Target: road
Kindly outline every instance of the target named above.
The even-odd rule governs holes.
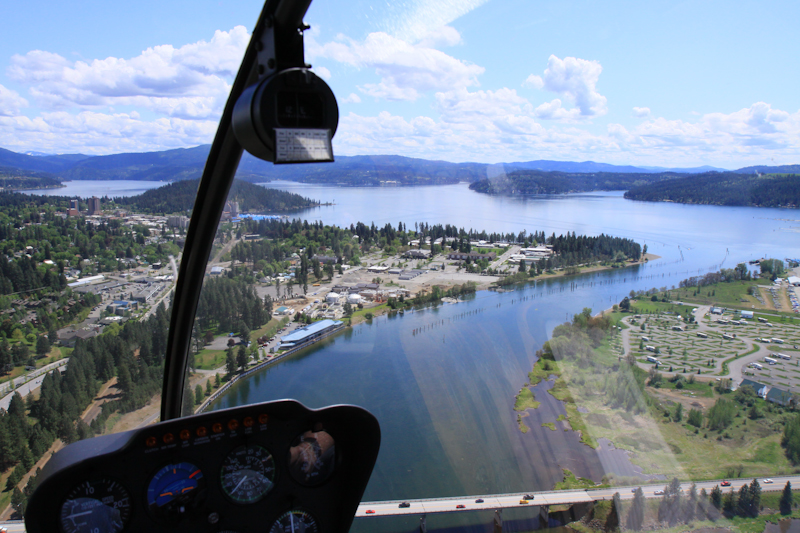
[[[406,515],[416,515],[447,512],[463,512],[509,508],[518,508],[524,505],[532,506],[567,504],[611,499],[618,491],[622,500],[631,500],[634,496],[633,492],[638,486],[630,486],[591,490],[547,491],[526,493],[534,497],[527,505],[519,503],[526,496],[525,492],[497,495],[479,495],[456,498],[406,500],[410,505],[406,508],[399,508],[401,501],[363,502],[359,505],[356,517],[368,517]],[[773,483],[764,483],[764,478],[759,478],[762,491],[781,491],[788,480],[795,487],[800,481],[800,476],[781,476],[772,478]],[[665,485],[642,485],[645,498],[662,498],[654,491],[664,489]],[[703,489],[709,492],[723,480],[697,481],[696,486],[698,493]],[[742,485],[751,483],[753,479],[730,480],[730,487],[721,487],[725,493],[731,489],[738,491]],[[684,494],[688,494],[692,482],[684,482],[680,485]],[[483,503],[475,503],[479,499],[483,499]],[[456,507],[463,504],[463,508]]]
[[[19,392],[24,398],[33,390],[39,387],[43,378],[44,374],[48,373],[57,368],[67,364],[69,358],[66,358],[49,364],[41,368],[14,379],[14,383],[17,388],[13,391],[10,391],[10,383],[5,383],[0,387],[0,391],[4,392],[8,391],[0,401],[0,408],[7,410],[10,404],[11,399],[15,392]]]
[[[519,253],[520,246],[512,245],[492,263],[489,266],[489,268],[498,269],[511,255]]]

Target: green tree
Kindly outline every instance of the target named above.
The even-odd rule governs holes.
[[[204,398],[203,389],[201,385],[197,383],[195,390],[195,404],[199,405],[202,404]]]
[[[681,422],[683,418],[683,408],[682,403],[678,402],[675,409],[674,420],[677,422]]]
[[[246,349],[244,345],[240,345],[238,350],[236,362],[238,367],[243,370],[247,367],[248,359]]]
[[[749,499],[747,511],[747,515],[751,517],[758,517],[761,507],[761,488],[756,478],[752,480],[749,489]]]
[[[710,500],[713,507],[718,511],[722,509],[722,502],[723,496],[721,488],[717,484],[712,490],[710,496]]]
[[[236,357],[232,347],[228,347],[226,354],[226,370],[229,375],[234,374],[236,371],[237,366],[236,361]]]
[[[636,531],[640,531],[642,527],[644,520],[645,505],[646,505],[643,491],[641,487],[638,487],[635,491],[633,501],[627,517],[627,528]]]
[[[43,357],[49,353],[51,348],[49,340],[44,335],[40,335],[37,339],[36,346],[36,352],[38,356]]]
[[[739,490],[735,510],[736,514],[743,516],[748,516],[749,514],[752,499],[750,491],[750,487],[745,483]]]
[[[793,494],[790,482],[787,481],[782,493],[779,504],[780,512],[781,514],[786,515],[791,514],[793,505]]]
[[[701,411],[696,409],[690,409],[687,420],[689,424],[698,428],[702,427],[703,417]]]
[[[213,390],[212,383],[210,379],[209,378],[206,382],[206,390],[205,392],[206,396],[210,396]]]
[[[215,379],[215,387],[218,388],[221,386],[221,378],[218,372],[215,375],[214,381]]]
[[[688,497],[686,503],[684,507],[683,519],[684,523],[689,523],[695,519],[698,502],[698,494],[696,484],[693,482],[690,488]]]
[[[732,486],[730,490],[723,498],[722,506],[724,512],[726,516],[731,517],[736,513],[736,495]]]
[[[658,520],[661,522],[667,522],[670,526],[674,526],[680,521],[681,515],[681,493],[680,482],[676,477],[664,488],[664,495],[659,505],[658,514]]]

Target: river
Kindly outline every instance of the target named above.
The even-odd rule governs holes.
[[[537,386],[536,398],[544,403],[525,421],[532,430],[524,435],[518,430],[512,402],[534,360],[534,354],[555,327],[586,306],[598,311],[617,303],[632,290],[677,285],[680,280],[753,258],[794,256],[800,247],[800,213],[794,210],[681,205],[627,201],[618,192],[515,199],[479,195],[462,185],[416,188],[340,188],[277,182],[268,185],[336,204],[302,211],[300,217],[344,226],[359,221],[380,225],[402,221],[412,227],[414,222],[443,223],[490,231],[536,231],[594,234],[605,233],[633,238],[663,258],[641,266],[546,281],[511,293],[479,292],[466,303],[440,306],[393,317],[385,316],[355,327],[237,385],[214,408],[292,397],[314,408],[339,402],[365,406],[380,420],[383,434],[382,450],[364,499],[398,499],[550,489],[562,476],[562,467],[598,481],[606,471],[629,476],[635,472],[623,452],[603,447],[598,452],[579,443],[576,432],[554,431],[540,425],[563,413],[563,406],[545,392],[546,382]]]

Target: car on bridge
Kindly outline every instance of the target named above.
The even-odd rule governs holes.
[[[408,502],[401,502],[398,507],[401,508],[408,508],[410,507],[410,503]]]
[[[465,507],[466,506],[462,504],[458,504],[457,506],[456,504],[456,509],[464,509]]]
[[[368,510],[366,510],[365,514],[375,514],[375,511],[370,509]]]
[[[526,494],[523,498],[523,499],[530,500],[534,500],[534,495],[528,494]]]
[[[520,505],[525,505],[529,504],[529,501],[526,499],[521,499],[519,502]]]
[[[479,498],[475,500],[475,503],[484,503],[484,499],[480,498]]]

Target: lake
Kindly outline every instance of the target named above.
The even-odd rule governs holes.
[[[633,290],[676,285],[683,279],[761,256],[784,258],[800,250],[800,213],[794,210],[684,205],[627,201],[617,192],[514,199],[481,195],[470,191],[465,184],[415,188],[341,188],[278,182],[267,185],[336,204],[305,210],[298,216],[344,226],[359,221],[380,225],[402,221],[412,227],[415,222],[441,223],[491,231],[535,231],[598,234],[603,232],[635,239],[663,258],[641,266],[546,281],[508,293],[480,292],[464,303],[440,306],[398,316],[385,316],[357,326],[239,384],[216,404],[215,408],[293,397],[314,408],[341,402],[365,406],[380,420],[383,434],[382,449],[364,500],[416,498],[551,489],[567,467],[578,475],[600,480],[605,472],[627,475],[636,473],[624,453],[605,445],[596,451],[580,443],[577,433],[540,427],[563,413],[563,406],[546,393],[547,381],[536,386],[536,399],[543,403],[525,422],[532,430],[524,435],[518,430],[513,404],[540,347],[555,327],[585,307],[598,311],[612,306]]]
[[[88,198],[93,196],[102,197],[106,196],[110,198],[133,196],[140,194],[148,190],[166,185],[166,182],[159,182],[124,180],[77,180],[63,182],[64,187],[58,188],[22,190],[17,192],[28,194],[62,196],[77,198]]]

